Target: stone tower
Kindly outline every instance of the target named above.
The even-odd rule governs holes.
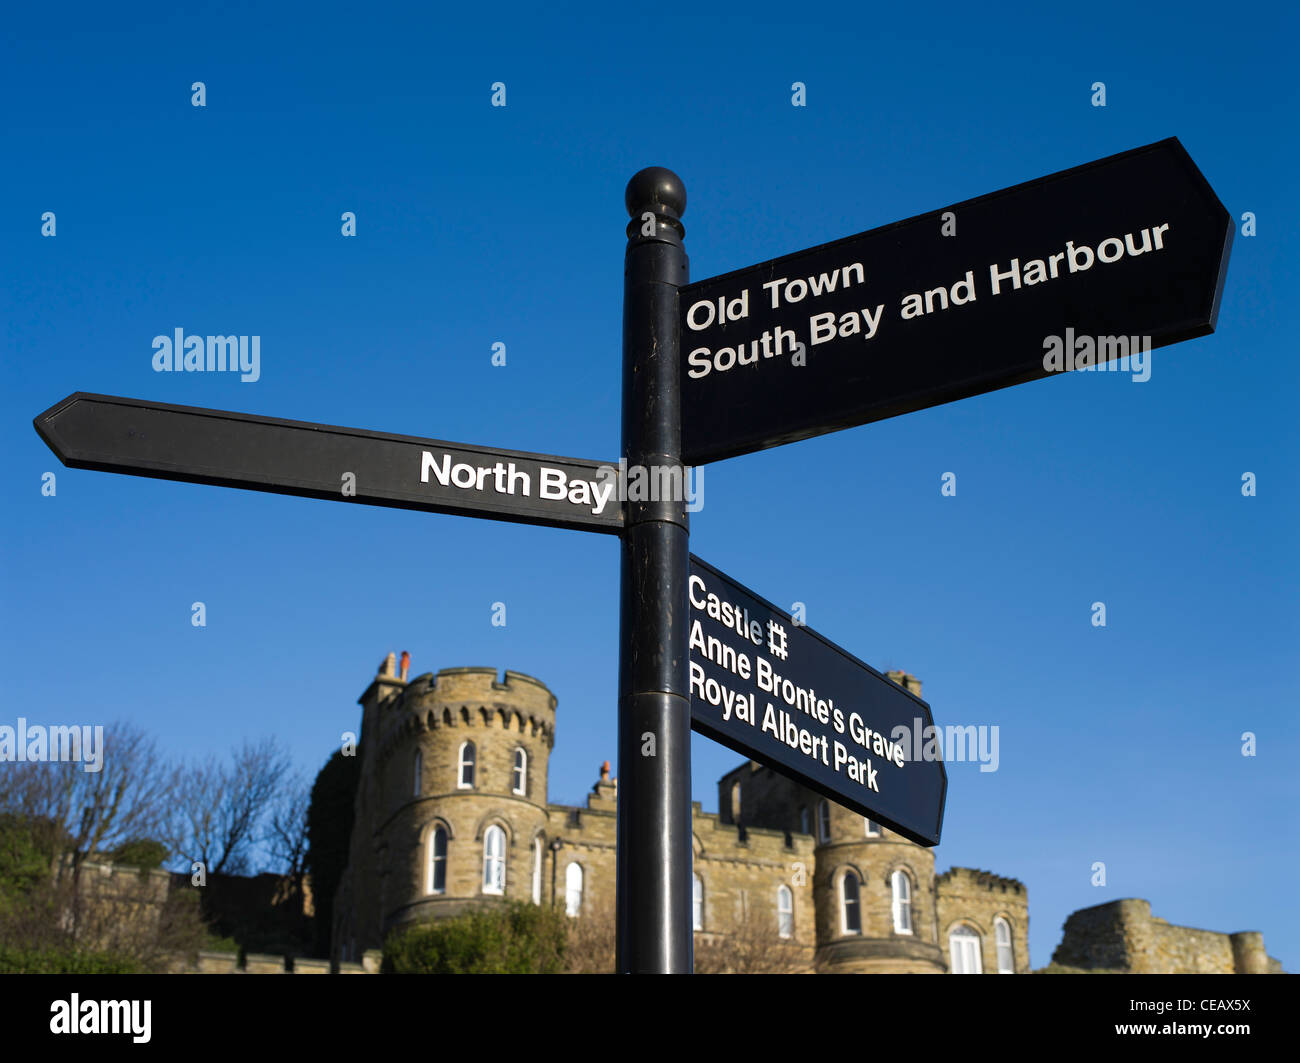
[[[501,682],[494,668],[449,668],[407,680],[390,654],[362,697],[361,767],[348,867],[339,886],[335,940],[340,959],[354,959],[367,949],[381,947],[386,934],[402,924],[447,916],[496,897],[525,901],[535,897],[547,818],[547,779],[549,755],[554,743],[556,698],[541,681],[509,670]]]
[[[722,820],[743,827],[778,828],[795,835],[811,835],[815,843],[812,882],[816,945],[815,960],[819,970],[842,973],[942,973],[948,969],[938,937],[933,852],[764,767],[752,762],[724,775],[719,784],[719,804]],[[921,684],[914,676],[893,671],[887,676],[920,697]]]

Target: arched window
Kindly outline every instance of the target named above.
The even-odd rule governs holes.
[[[893,925],[895,934],[912,934],[911,899],[911,882],[907,873],[901,869],[894,871],[891,877]]]
[[[950,953],[950,974],[982,974],[982,965],[980,939],[978,933],[970,927],[959,925],[951,930],[949,935]]]
[[[440,894],[445,893],[447,852],[447,831],[439,825],[430,833],[428,844],[428,861],[427,892],[431,894]]]
[[[817,809],[818,835],[820,841],[827,842],[830,840],[830,809],[829,802],[824,799],[819,802]]]
[[[693,875],[693,931],[703,931],[703,888],[702,879],[697,875]]]
[[[521,747],[515,750],[513,769],[513,793],[521,795],[526,794],[527,770],[527,755],[525,750]]]
[[[416,750],[413,761],[413,796],[420,797],[422,790],[422,751]]]
[[[487,894],[503,894],[505,883],[505,850],[506,838],[504,830],[500,826],[493,825],[488,827],[484,835],[483,892]]]
[[[1011,928],[1006,920],[999,916],[994,922],[998,974],[1015,974]]]
[[[741,784],[737,781],[732,784],[731,791],[731,813],[733,822],[739,822],[741,815]]]
[[[475,779],[475,747],[473,741],[466,741],[461,744],[459,754],[459,767],[458,788],[473,788]]]
[[[533,904],[541,904],[543,858],[544,848],[542,839],[540,835],[534,840],[534,859],[531,890]]]
[[[573,862],[567,865],[565,873],[565,908],[567,916],[576,917],[580,914],[583,897],[583,869],[578,863]]]
[[[844,874],[841,884],[842,918],[842,929],[845,934],[861,934],[860,885],[857,874],[850,870]]]
[[[778,931],[780,938],[787,939],[793,936],[794,922],[793,893],[788,885],[780,885],[777,894]]]
[[[810,814],[807,807],[800,807],[800,832],[806,834],[811,833]]]
[[[879,825],[868,818],[865,819],[865,833],[866,837],[881,837],[881,832]]]

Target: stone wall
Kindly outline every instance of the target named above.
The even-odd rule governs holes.
[[[1251,931],[1229,934],[1173,925],[1151,914],[1150,902],[1132,897],[1072,912],[1064,925],[1063,940],[1053,954],[1053,965],[1090,970],[1112,970],[1130,973],[1280,973],[1280,964],[1265,953],[1262,935]]]
[[[976,931],[980,939],[980,954],[984,973],[999,974],[995,924],[1000,918],[1009,926],[1012,948],[1011,973],[1026,973],[1030,972],[1027,891],[1021,882],[984,871],[965,868],[952,868],[935,879],[936,902],[939,919],[939,941],[945,955],[945,962],[950,963],[948,940],[953,928],[962,925]]]

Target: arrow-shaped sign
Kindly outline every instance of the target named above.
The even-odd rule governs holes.
[[[948,780],[929,704],[692,554],[688,583],[691,728],[924,846],[939,843]]]
[[[624,525],[616,465],[347,428],[77,392],[38,416],[33,423],[44,441],[66,466],[331,500],[489,518],[558,527],[618,533]]]
[[[1145,374],[1149,349],[1212,333],[1215,327],[1233,229],[1231,218],[1177,139],[1173,138],[848,238],[684,287],[680,293],[683,461],[700,464],[922,409],[1065,371],[1118,366]]]

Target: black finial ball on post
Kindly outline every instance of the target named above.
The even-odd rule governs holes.
[[[625,193],[625,204],[630,216],[635,217],[648,210],[666,214],[674,218],[680,218],[684,213],[686,206],[686,192],[682,179],[672,171],[663,167],[652,166],[641,170],[629,180]]]

